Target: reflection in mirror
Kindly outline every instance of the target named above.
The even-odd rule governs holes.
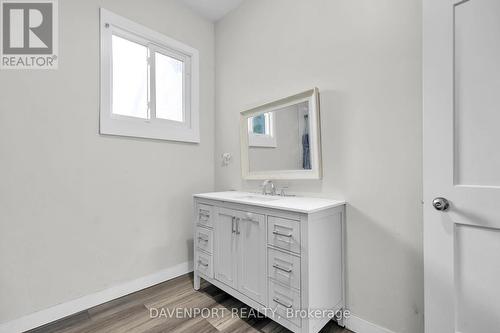
[[[248,139],[249,171],[255,171],[298,170],[311,170],[311,164],[309,142],[309,104],[307,100],[299,103],[280,108],[273,111],[260,114],[248,118]]]
[[[264,104],[242,112],[240,120],[242,175],[244,179],[320,179],[322,174],[321,165],[319,110],[319,93],[317,87],[303,92]]]

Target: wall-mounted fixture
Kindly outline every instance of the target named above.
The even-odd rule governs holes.
[[[221,155],[222,162],[222,166],[227,166],[231,163],[232,159],[232,154],[228,152],[226,152]]]

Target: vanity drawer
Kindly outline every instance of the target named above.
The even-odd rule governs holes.
[[[269,298],[268,300],[269,308],[277,310],[276,311],[275,315],[279,316],[283,319],[286,320],[299,327],[301,326],[301,320],[300,316],[296,312],[291,310],[300,310],[300,292],[284,286],[269,279],[269,293],[268,291]]]
[[[268,244],[272,245],[276,247],[300,254],[300,222],[293,220],[282,218],[270,216],[268,218]]]
[[[213,260],[212,256],[207,254],[196,251],[195,269],[200,273],[210,278],[213,278]]]
[[[197,207],[198,212],[197,213],[197,223],[204,226],[211,227],[213,226],[213,207],[209,205],[199,203]]]
[[[268,248],[268,274],[270,278],[276,281],[280,282],[285,285],[296,289],[300,289],[300,278],[301,274],[300,269],[300,258],[290,253],[285,252],[270,248]]]
[[[194,241],[195,241],[197,248],[204,251],[209,253],[213,253],[213,231],[202,227],[197,227],[196,232],[196,237]]]

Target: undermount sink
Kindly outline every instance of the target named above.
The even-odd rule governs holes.
[[[265,202],[279,200],[282,198],[280,197],[273,196],[259,195],[253,195],[249,194],[251,195],[247,195],[243,196],[237,198],[239,199],[248,200]]]

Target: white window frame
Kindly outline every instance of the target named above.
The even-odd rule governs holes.
[[[100,99],[100,133],[105,134],[177,141],[199,143],[200,139],[199,126],[199,52],[195,49],[176,40],[101,8],[100,13],[101,48],[100,67],[101,92]],[[112,40],[112,35],[115,35],[148,47],[150,51],[149,64],[150,68],[149,73],[150,96],[149,111],[150,115],[149,119],[145,119],[114,114],[112,106],[113,87]],[[155,63],[155,52],[180,60],[184,63],[183,88],[183,122],[156,118],[155,112],[156,106]]]
[[[248,137],[249,147],[277,148],[277,136],[275,123],[274,118],[275,117],[274,112],[268,112],[264,114],[269,116],[267,116],[265,121],[269,123],[265,125],[269,130],[269,134],[262,134],[253,132],[253,118],[248,118]]]

